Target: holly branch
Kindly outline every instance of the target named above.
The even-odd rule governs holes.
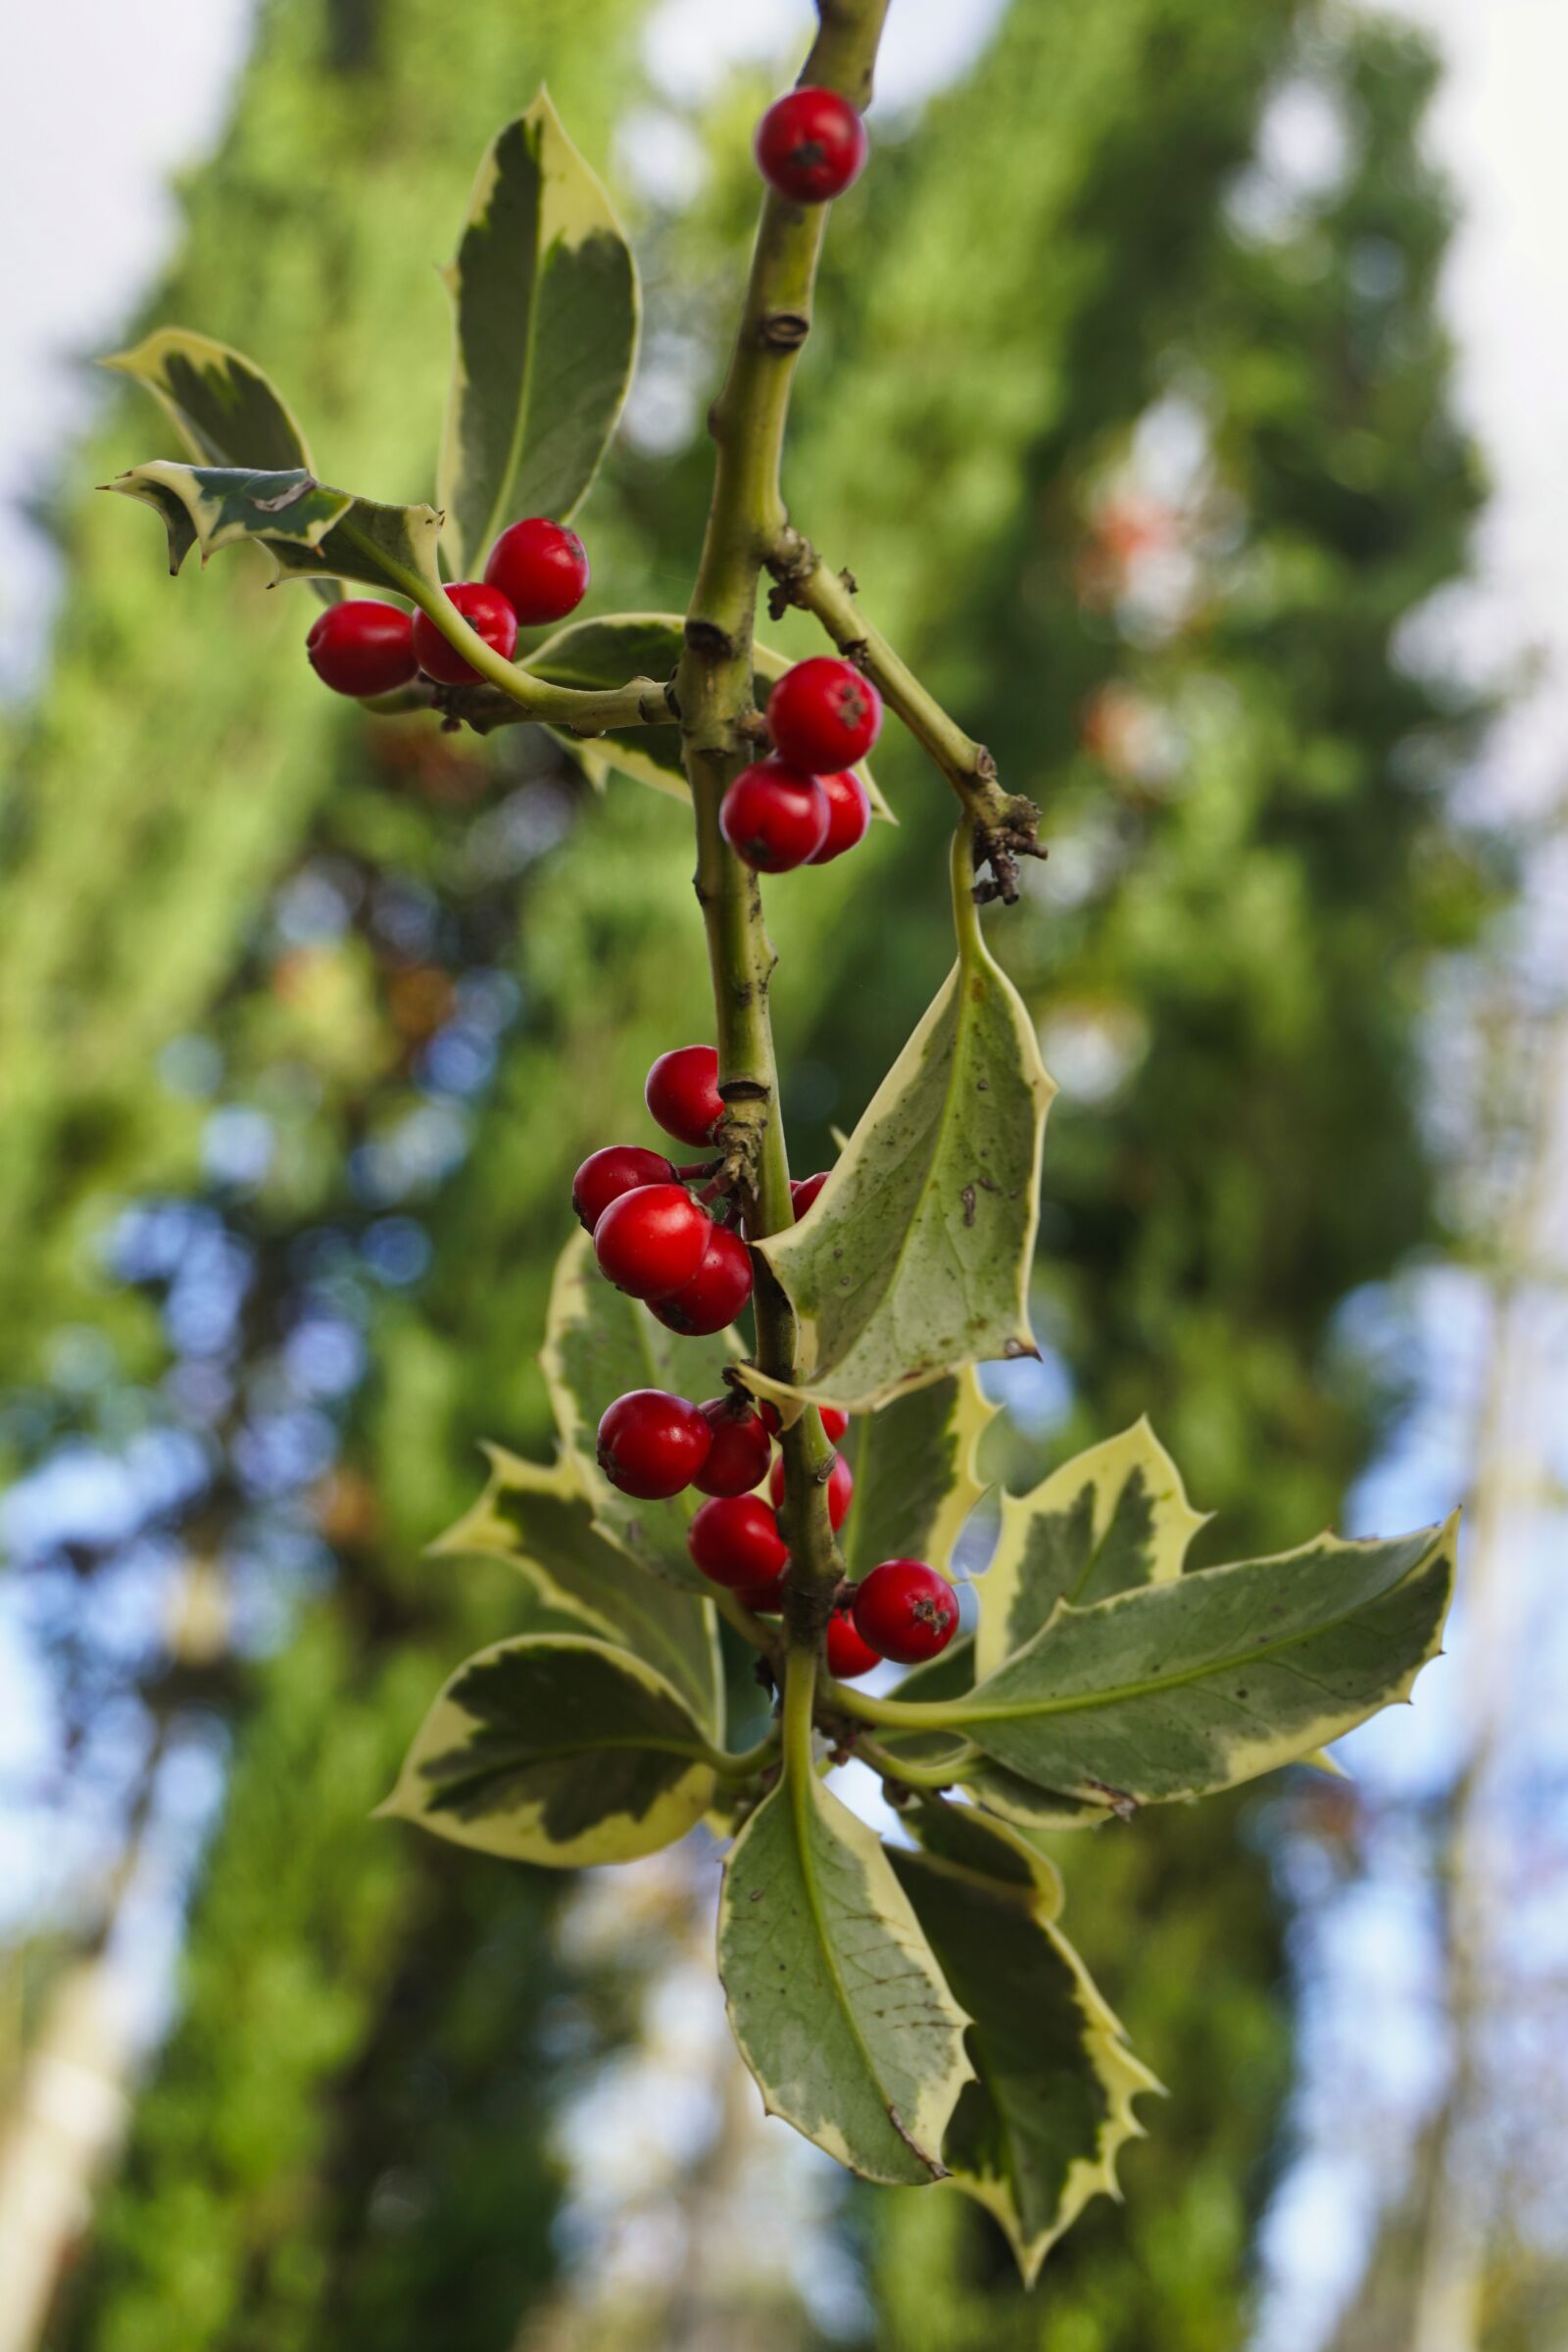
[[[172,562],[249,541],[328,599],[306,639],[317,677],[378,715],[548,727],[597,783],[613,773],[690,801],[715,1034],[658,1057],[644,1095],[654,1124],[699,1156],[606,1143],[579,1165],[541,1354],[558,1446],[549,1465],[492,1447],[485,1491],[436,1549],[498,1556],[516,1573],[511,1630],[455,1670],[434,1699],[384,1810],[482,1852],[561,1868],[635,1859],[702,1825],[728,1838],[718,1954],[736,2038],[770,2110],[874,2181],[953,2180],[996,2216],[1028,2278],[1091,2193],[1108,2189],[1147,2075],[1060,1930],[1061,1885],[1039,1839],[1208,1794],[1298,1760],[1405,1694],[1439,1643],[1453,1578],[1453,1524],[1371,1544],[1323,1537],[1279,1557],[1192,1571],[1193,1511],[1176,1468],[1143,1421],[997,1501],[1001,1533],[960,1630],[958,1544],[987,1488],[981,1361],[1037,1353],[1028,1312],[1051,1084],[1028,1010],[988,948],[980,906],[1018,896],[1020,858],[1041,856],[1033,805],[1003,790],[992,756],[943,709],[788,516],[780,474],[827,212],[866,160],[865,106],[889,0],[825,0],[801,83],[766,111],[756,143],[765,193],[727,373],[712,412],[713,490],[687,612],[581,614],[589,554],[570,524],[613,430],[636,353],[637,271],[606,193],[542,96],[491,143],[449,273],[457,336],[434,505],[392,507],[321,485],[294,414],[253,362],[187,330],[164,329],[115,363],[153,393],[187,454],[136,467],[117,485],[159,511]],[[760,879],[856,850],[882,802],[864,764],[886,704],[955,791],[954,964],[829,1170],[792,1184],[769,1008],[774,967]],[[728,1740],[720,1620],[755,1649],[769,1720],[749,1745]],[[901,1838],[884,1843],[825,1784],[858,1755],[900,1806]],[[771,611],[812,613],[837,653],[793,664],[756,637],[764,581]],[[854,1687],[883,1662],[908,1669],[894,1693]]]

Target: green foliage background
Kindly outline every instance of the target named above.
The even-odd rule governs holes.
[[[1432,66],[1406,34],[1285,0],[1017,0],[984,56],[838,207],[786,485],[799,522],[858,577],[867,608],[1045,809],[1054,864],[990,936],[1052,1039],[1108,1047],[1113,1082],[1054,1109],[1036,1316],[1072,1384],[1053,1458],[1148,1411],[1238,1554],[1296,1540],[1328,1520],[1389,1404],[1335,1340],[1344,1297],[1439,1238],[1416,1105],[1419,1017],[1436,960],[1468,941],[1503,886],[1447,812],[1443,785],[1481,713],[1431,694],[1392,658],[1399,618],[1460,566],[1481,485],[1447,410],[1447,356],[1431,306],[1447,213],[1414,147]],[[152,1674],[149,1704],[218,1709],[234,1732],[226,1803],[192,1919],[179,2013],[51,2337],[62,2352],[508,2344],[559,2262],[546,2129],[563,2078],[541,2021],[563,1988],[549,1930],[558,1891],[369,1822],[436,1674],[508,1624],[505,1581],[418,1557],[472,1490],[478,1435],[538,1446],[544,1401],[532,1360],[575,1159],[626,1130],[653,1052],[707,1032],[706,981],[681,811],[627,784],[598,803],[519,729],[482,755],[415,722],[375,731],[315,690],[299,655],[307,606],[237,559],[166,584],[152,524],[76,487],[155,452],[151,411],[119,392],[59,505],[69,593],[47,687],[18,728],[0,900],[0,1317],[17,1458],[110,1407],[51,1388],[52,1334],[86,1322],[113,1336],[120,1391],[158,1379],[167,1345],[147,1296],[109,1281],[93,1239],[122,1200],[202,1190],[201,1104],[159,1076],[168,1042],[200,1032],[224,1050],[223,1100],[265,1109],[277,1146],[260,1188],[212,1200],[258,1253],[247,1364],[265,1376],[300,1237],[363,1226],[353,1158],[416,1104],[427,1009],[469,967],[510,966],[521,1004],[461,1167],[409,1202],[434,1244],[423,1281],[382,1300],[327,1519],[337,1573],[264,1665]],[[446,368],[445,258],[482,144],[541,80],[596,163],[641,89],[638,0],[474,0],[461,22],[430,0],[269,0],[221,149],[187,184],[180,259],[144,312],[240,343],[296,404],[327,478],[397,500],[429,494]],[[1289,2070],[1279,1923],[1250,1809],[1226,1801],[1067,1850],[1072,1934],[1172,2098],[1123,2164],[1128,2207],[1095,2209],[1024,2300],[990,2225],[956,2200],[904,2192],[857,2201],[850,2217],[887,2347],[1219,2352],[1244,2333],[1250,2246]],[[792,1150],[803,1173],[858,1111],[947,965],[944,790],[892,729],[878,772],[902,818],[854,858],[769,894]],[[598,610],[679,606],[695,560],[708,466],[699,417],[720,359],[756,192],[746,145],[763,85],[728,88],[698,125],[712,168],[689,214],[628,203],[650,291],[650,357],[689,387],[691,431],[671,449],[624,439],[586,512]],[[1234,191],[1276,78],[1304,69],[1339,93],[1351,132],[1345,179],[1269,240],[1238,231]],[[277,938],[277,894],[321,862],[433,906],[433,946],[406,954],[367,920],[304,959]],[[1155,403],[1207,449],[1192,502],[1153,520],[1183,584],[1161,619],[1141,606],[1131,434]],[[529,859],[488,856],[496,805],[539,813]],[[220,1560],[240,1506],[220,1478],[190,1525]],[[619,2030],[615,1987],[575,1984],[605,2036]],[[1015,1430],[1000,1450],[1020,1479],[1049,1451]]]

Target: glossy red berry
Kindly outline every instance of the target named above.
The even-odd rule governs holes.
[[[826,1171],[814,1174],[810,1178],[791,1183],[791,1199],[796,1223],[803,1218],[813,1203],[828,1179]]]
[[[828,1512],[831,1527],[836,1532],[843,1523],[853,1499],[854,1478],[848,1463],[840,1456],[835,1461],[827,1483]],[[769,1476],[769,1494],[775,1509],[782,1506],[785,1484],[785,1468],[783,1457],[779,1456],[773,1463]]]
[[[644,1186],[672,1183],[675,1169],[664,1155],[639,1147],[617,1146],[604,1148],[590,1155],[577,1169],[572,1186],[572,1206],[584,1228],[592,1234],[600,1216],[612,1200],[629,1191]]]
[[[699,1269],[714,1228],[709,1215],[678,1184],[657,1183],[624,1193],[607,1206],[594,1228],[594,1249],[601,1269],[615,1286],[633,1298],[656,1301],[681,1289]]]
[[[808,861],[815,866],[830,862],[859,843],[869,827],[871,815],[869,795],[863,782],[852,769],[822,775],[816,780],[828,804],[828,827],[823,842]]]
[[[688,1535],[688,1546],[695,1565],[711,1581],[737,1590],[772,1585],[782,1574],[789,1557],[772,1509],[756,1495],[745,1495],[710,1499],[695,1513]]]
[[[875,686],[848,662],[832,657],[812,657],[793,666],[773,687],[768,702],[767,720],[777,757],[790,767],[818,776],[841,771],[862,759],[874,744],[881,724],[881,702]]]
[[[853,1603],[854,1624],[860,1635],[880,1656],[909,1665],[933,1658],[945,1649],[957,1627],[958,1609],[955,1590],[930,1566],[912,1559],[894,1559],[875,1566],[858,1587]]]
[[[703,1468],[711,1449],[712,1432],[700,1408],[673,1395],[655,1389],[641,1389],[622,1395],[606,1410],[597,1430],[597,1458],[602,1472],[618,1491],[641,1499],[665,1499],[685,1490]]]
[[[696,1148],[710,1143],[725,1108],[717,1090],[718,1055],[712,1046],[695,1045],[669,1051],[658,1057],[649,1070],[644,1091],[649,1113],[665,1132]]]
[[[811,862],[827,838],[830,811],[827,798],[814,774],[800,773],[771,759],[747,767],[730,785],[721,804],[720,822],[726,841],[744,862],[759,872],[781,873]]]
[[[857,1678],[881,1662],[879,1653],[868,1644],[858,1632],[848,1609],[839,1609],[830,1617],[825,1638],[825,1652],[828,1671],[835,1680],[845,1681]]]
[[[494,651],[509,661],[516,644],[517,618],[511,605],[499,589],[480,582],[463,582],[450,587],[445,592],[462,616]],[[414,646],[419,667],[433,680],[450,685],[479,684],[480,675],[448,641],[428,615],[421,612],[415,616],[413,632]]]
[[[778,193],[802,204],[821,203],[839,196],[850,186],[864,165],[868,150],[867,135],[858,111],[835,91],[809,86],[792,90],[773,104],[761,118],[755,138],[755,156],[762,176]]]
[[[544,517],[529,517],[514,523],[497,538],[484,567],[484,581],[503,593],[522,627],[561,620],[578,607],[589,583],[589,564],[582,541],[575,532]]]
[[[323,611],[311,627],[306,640],[308,659],[319,679],[336,693],[362,698],[382,695],[412,681],[417,673],[411,614],[379,600],[348,600]]]
[[[767,1473],[772,1444],[760,1415],[750,1407],[737,1408],[731,1395],[706,1401],[700,1408],[710,1432],[710,1448],[704,1465],[693,1481],[705,1494],[729,1497],[752,1492]]]
[[[836,1444],[844,1437],[849,1425],[850,1415],[839,1408],[826,1405],[819,1408],[824,1432],[831,1444]],[[759,1406],[758,1410],[769,1434],[776,1437],[780,1432],[782,1425],[777,1407],[765,1399]]]
[[[753,1286],[753,1270],[749,1251],[737,1234],[713,1224],[706,1253],[692,1278],[670,1295],[658,1298],[652,1311],[668,1328],[685,1336],[706,1336],[727,1328],[751,1298]]]

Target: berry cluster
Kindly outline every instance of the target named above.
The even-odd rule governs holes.
[[[495,540],[481,580],[454,584],[446,592],[455,608],[488,646],[510,661],[519,629],[563,619],[580,604],[589,580],[589,564],[582,542],[572,530],[542,517],[528,517],[514,523]],[[307,636],[307,654],[318,675],[334,691],[359,698],[379,696],[411,683],[420,670],[432,680],[451,686],[479,684],[480,673],[457,652],[429,617],[377,600],[358,599],[332,606],[318,618]]]
[[[852,770],[873,746],[881,724],[881,702],[875,686],[846,660],[817,656],[795,664],[771,689],[766,718],[774,749],[769,757],[745,768],[728,787],[720,811],[723,834],[736,855],[756,870],[776,874],[807,863],[823,865],[858,844],[869,826],[870,807],[865,786]]]
[[[717,1332],[733,1321],[751,1296],[753,1280],[750,1253],[734,1225],[717,1222],[708,1203],[714,1197],[716,1168],[709,1163],[679,1170],[662,1153],[631,1146],[609,1146],[591,1154],[576,1171],[571,1198],[579,1220],[592,1235],[601,1271],[625,1294],[646,1301],[668,1328],[689,1336]],[[691,1046],[659,1056],[648,1074],[646,1097],[650,1111],[666,1132],[693,1146],[711,1145],[725,1108],[717,1091],[717,1054],[710,1047]],[[687,1179],[704,1179],[706,1190],[698,1199],[687,1188]]]
[[[734,1592],[755,1614],[781,1613],[790,1555],[776,1516],[784,1498],[784,1462],[771,1446],[779,1419],[770,1404],[758,1409],[737,1390],[696,1405],[665,1391],[642,1388],[615,1398],[599,1423],[596,1451],[603,1474],[621,1492],[641,1499],[666,1499],[692,1486],[707,1497],[692,1520],[687,1542],[693,1562],[710,1581]],[[826,1638],[827,1668],[839,1681],[858,1677],[883,1658],[908,1664],[937,1656],[947,1645],[957,1624],[956,1598],[947,1582],[923,1562],[901,1559],[878,1564],[830,1618]],[[848,1462],[837,1456],[827,1486],[828,1514],[835,1533],[842,1525],[853,1500],[854,1481]],[[821,1415],[825,1433],[834,1444],[844,1435],[849,1416],[826,1406]],[[757,1492],[765,1477],[769,1501]]]
[[[773,1403],[755,1404],[739,1389],[696,1404],[664,1390],[639,1389],[620,1396],[604,1412],[596,1438],[599,1466],[612,1485],[636,1499],[667,1499],[692,1487],[707,1497],[692,1519],[688,1540],[692,1559],[705,1577],[736,1592],[756,1614],[777,1614],[783,1609],[789,1555],[777,1519],[785,1497],[785,1463],[772,1447],[782,1422]],[[710,1213],[718,1163],[682,1168],[644,1146],[610,1145],[592,1153],[576,1170],[571,1199],[605,1275],[677,1333],[709,1334],[727,1327],[752,1295],[751,1257],[740,1232]],[[908,1662],[940,1653],[957,1623],[952,1588],[921,1562],[892,1561],[875,1568],[830,1620],[825,1647],[829,1670],[841,1680],[863,1673],[881,1657]],[[714,1049],[695,1044],[662,1054],[648,1072],[644,1098],[654,1119],[671,1136],[696,1149],[713,1144],[725,1113]],[[827,1516],[836,1533],[853,1503],[854,1474],[842,1456],[834,1458],[826,1484]],[[824,1171],[790,1186],[796,1220],[808,1213],[827,1178]],[[847,1412],[821,1407],[823,1433],[835,1446],[847,1433]]]

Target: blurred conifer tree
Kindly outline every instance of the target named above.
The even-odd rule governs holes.
[[[1334,1339],[1342,1298],[1438,1236],[1418,1113],[1418,1018],[1433,960],[1472,937],[1498,886],[1448,812],[1443,787],[1480,714],[1400,665],[1399,622],[1460,566],[1479,484],[1452,420],[1432,294],[1447,213],[1414,147],[1431,63],[1404,35],[1286,0],[1019,0],[982,59],[839,208],[787,483],[798,519],[1045,811],[1054,861],[995,934],[1068,1086],[1054,1114],[1037,1312],[1065,1385],[1052,1453],[1150,1411],[1237,1549],[1292,1541],[1329,1516],[1386,1403]],[[550,2261],[548,1888],[368,1824],[431,1670],[509,1620],[504,1583],[417,1558],[467,1494],[477,1435],[541,1442],[535,1347],[575,1158],[626,1125],[653,1052],[707,1032],[706,977],[680,811],[623,783],[596,804],[519,732],[501,739],[493,791],[422,722],[371,733],[314,690],[298,655],[305,613],[237,561],[156,593],[157,558],[117,507],[70,498],[60,523],[71,582],[54,673],[21,748],[0,959],[10,1147],[0,1178],[0,1278],[14,1372],[38,1379],[48,1333],[90,1316],[115,1334],[126,1381],[156,1377],[168,1345],[143,1294],[106,1284],[86,1245],[112,1200],[198,1188],[203,1109],[159,1083],[160,1051],[190,1031],[221,1042],[225,1102],[265,1103],[280,1142],[264,1182],[232,1201],[274,1309],[256,1318],[270,1362],[321,1235],[365,1243],[364,1156],[429,1097],[427,1051],[474,977],[516,983],[493,1085],[473,1091],[462,1164],[404,1203],[434,1251],[424,1279],[382,1299],[326,1518],[337,1576],[267,1668],[206,1696],[236,1724],[226,1810],[193,1918],[182,2007],[55,2338],[76,2352],[429,2345],[503,2352]],[[421,0],[270,0],[222,149],[188,186],[185,252],[149,311],[240,342],[289,390],[328,476],[400,497],[425,494],[446,363],[441,259],[483,139],[543,74],[584,149],[601,158],[639,79],[632,0],[448,11]],[[1174,2098],[1123,2165],[1132,2204],[1084,2223],[1023,2300],[989,2223],[955,2198],[858,2200],[887,2347],[1220,2352],[1243,2332],[1249,2245],[1286,2072],[1278,1917],[1245,1808],[1216,1807],[1081,1840],[1066,1854],[1073,1932]],[[788,1105],[800,1156],[854,1118],[947,964],[943,789],[890,731],[882,772],[902,817],[853,859],[771,894]],[[690,213],[643,212],[653,362],[685,428],[645,418],[587,511],[599,608],[679,605],[696,549],[707,455],[697,424],[719,360],[756,192],[746,145],[760,82],[697,121],[712,172]],[[1314,193],[1251,166],[1263,106],[1283,84],[1317,105],[1344,157]],[[280,896],[324,874],[360,911],[303,961],[276,922]],[[149,455],[154,428],[125,401],[76,474]],[[1026,1418],[998,1453],[1022,1478],[1046,1459]]]

